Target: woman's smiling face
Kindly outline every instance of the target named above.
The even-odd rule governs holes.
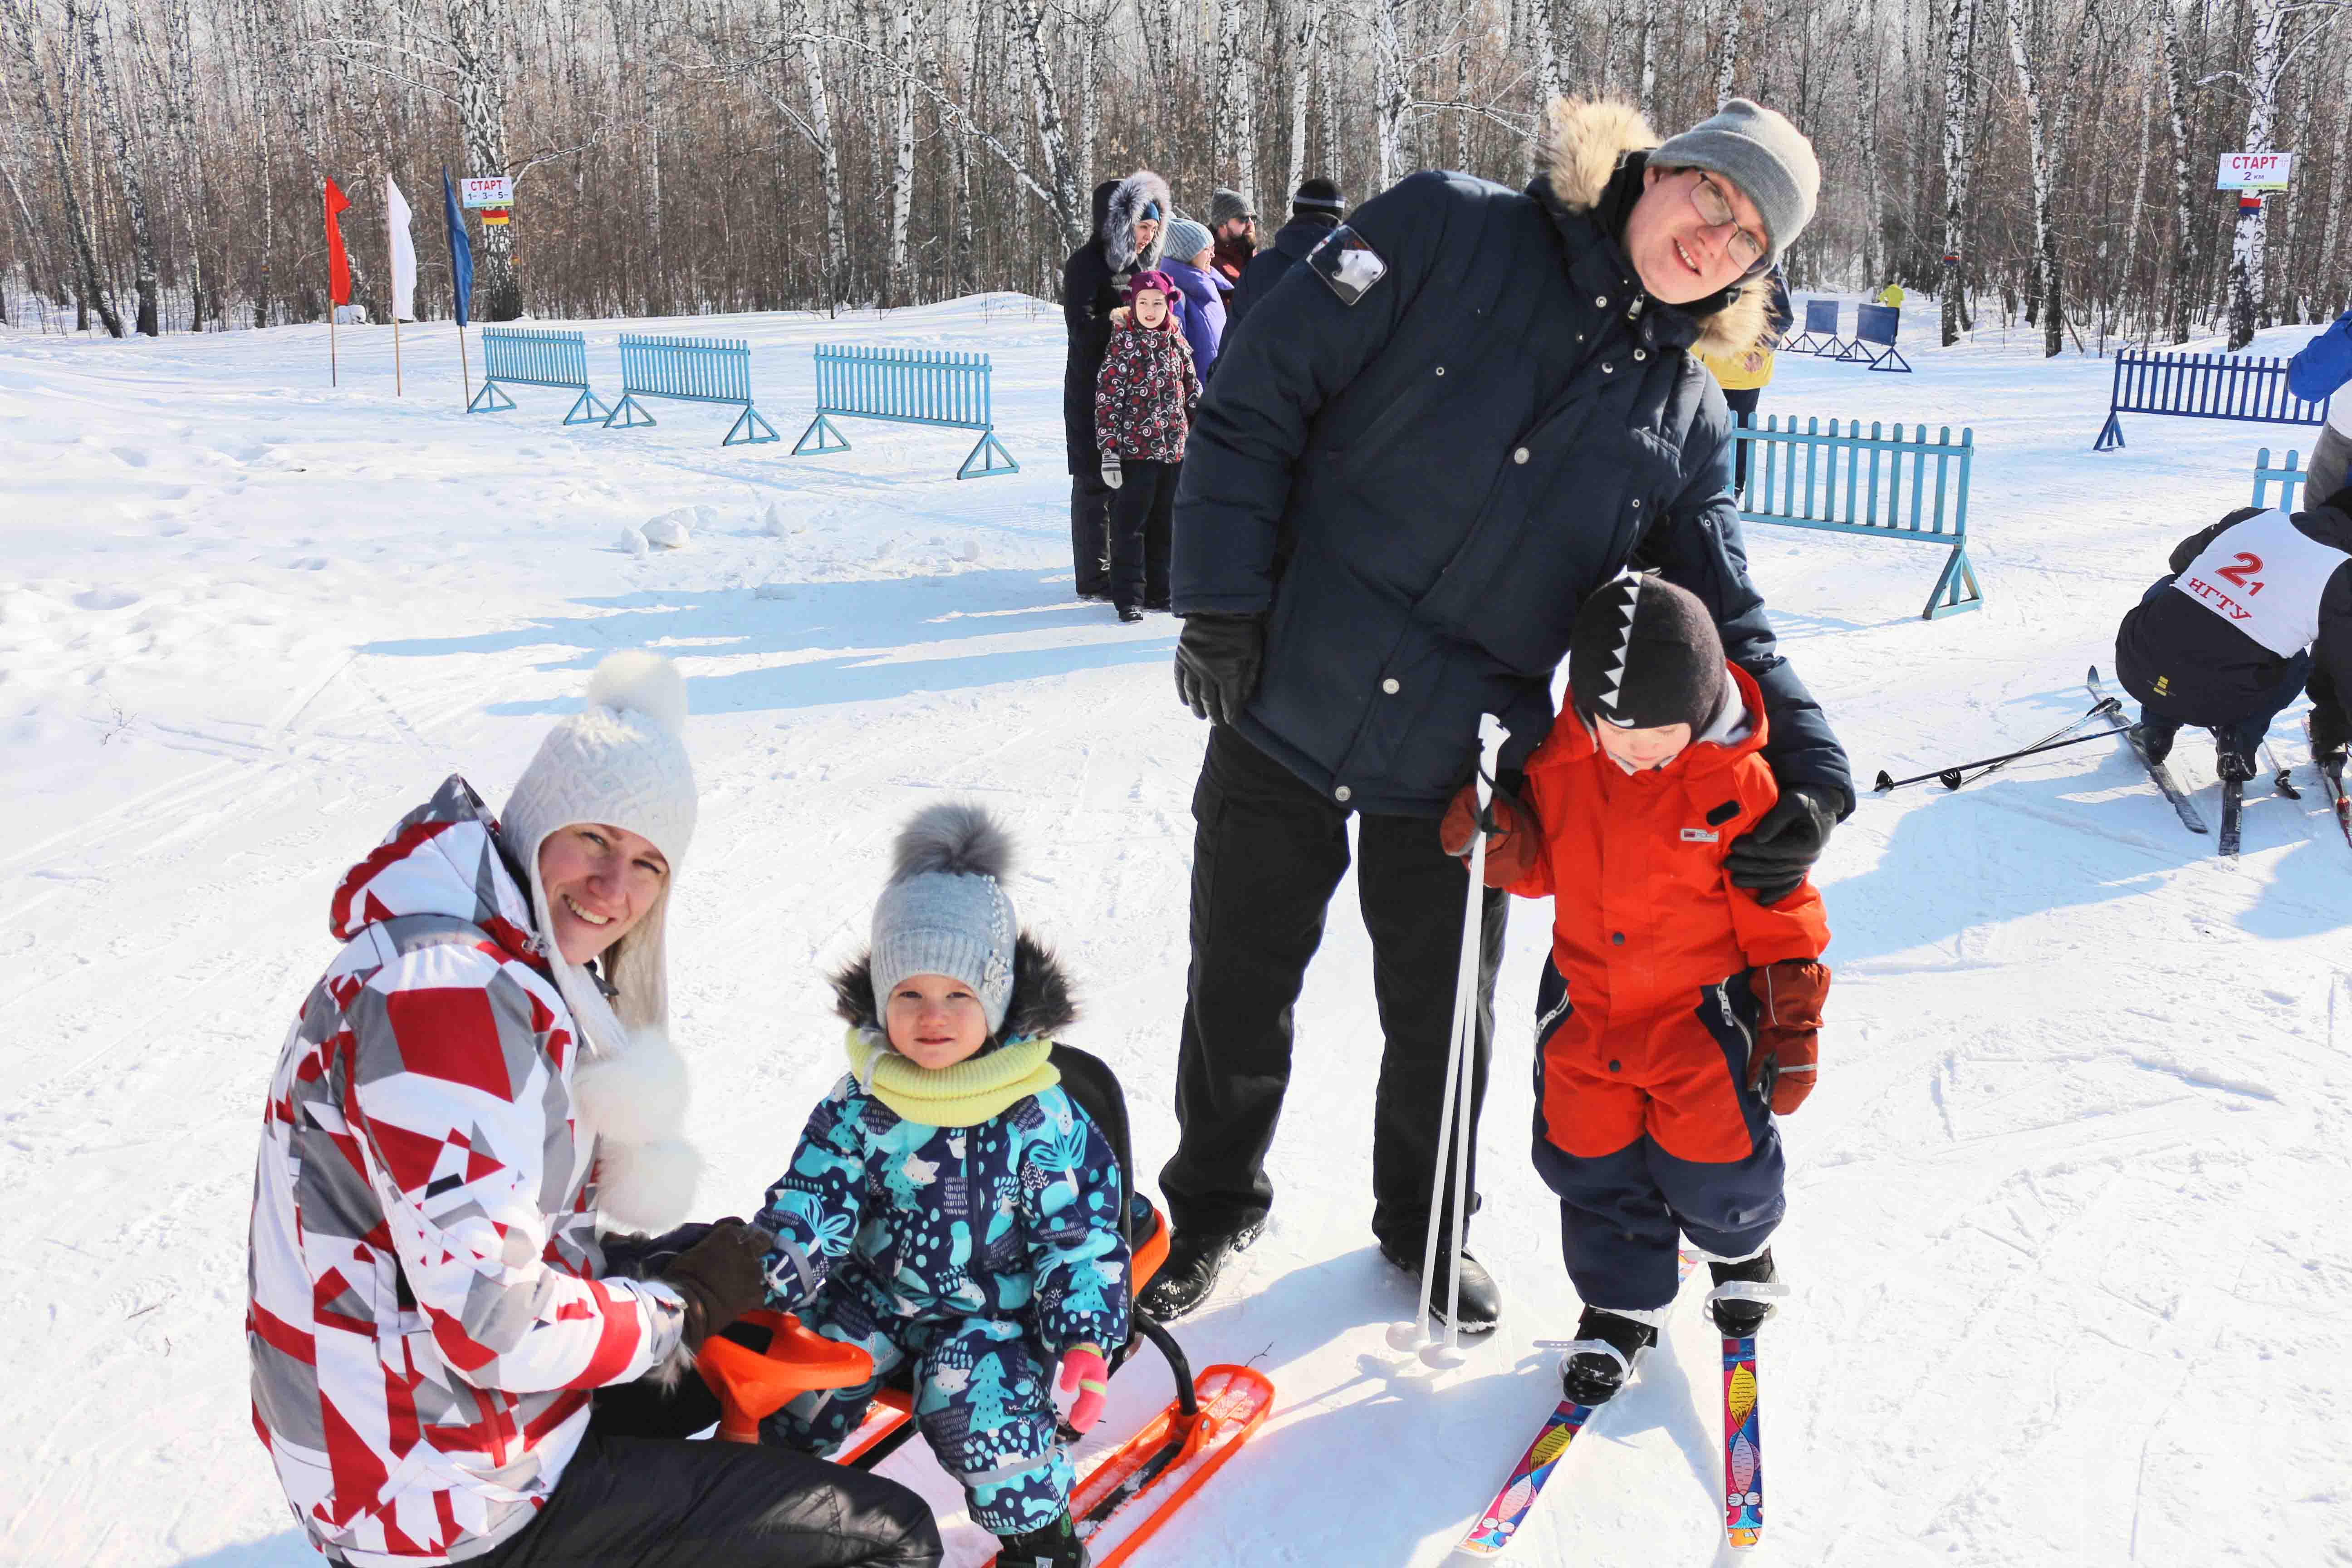
[[[671,872],[666,859],[648,839],[612,825],[572,823],[544,839],[538,855],[539,871],[548,907],[541,912],[549,936],[567,961],[580,965],[603,953],[636,924],[658,897]]]

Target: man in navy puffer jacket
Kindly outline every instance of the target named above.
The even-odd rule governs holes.
[[[1439,819],[1472,776],[1481,712],[1496,714],[1511,732],[1500,762],[1507,779],[1549,730],[1549,684],[1584,599],[1628,565],[1651,567],[1698,595],[1717,622],[1727,652],[1761,688],[1780,804],[1727,854],[1733,880],[1767,903],[1795,889],[1853,797],[1845,759],[1815,702],[1783,660],[1747,572],[1727,459],[1731,421],[1694,348],[1749,346],[1762,330],[1762,278],[1811,217],[1819,174],[1809,142],[1780,115],[1738,100],[1663,147],[1631,107],[1577,101],[1557,107],[1551,167],[1523,193],[1455,174],[1417,174],[1362,206],[1254,305],[1198,415],[1177,502],[1172,574],[1180,695],[1213,728],[1196,794],[1191,968],[1176,1089],[1181,1145],[1160,1176],[1175,1232],[1171,1257],[1141,1304],[1165,1318],[1206,1298],[1223,1258],[1254,1239],[1272,1201],[1264,1163],[1289,1073],[1292,1007],[1349,851],[1346,818],[1358,815],[1359,880],[1384,1037],[1372,1150],[1375,1234],[1391,1261],[1417,1275],[1431,1201],[1467,875],[1441,843]],[[1421,1284],[1442,1314],[1457,1271],[1463,1329],[1491,1328],[1500,1311],[1492,1279],[1466,1255]],[[1486,910],[1473,1092],[1482,1096],[1504,914],[1499,893]]]

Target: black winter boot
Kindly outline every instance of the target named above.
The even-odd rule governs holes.
[[[1070,1514],[1066,1510],[1052,1522],[1034,1531],[1000,1539],[1000,1552],[995,1561],[1000,1568],[1088,1568],[1091,1559],[1084,1543],[1077,1538]]]
[[[2144,714],[2140,721],[2132,728],[2132,736],[2151,763],[2163,763],[2168,758],[2179,724]]]
[[[1253,1224],[1237,1232],[1176,1231],[1171,1237],[1166,1260],[1137,1299],[1137,1305],[1160,1323],[1171,1322],[1193,1311],[1212,1292],[1223,1265],[1230,1255],[1244,1250],[1259,1237],[1261,1226]]]
[[[2256,770],[2253,757],[2250,753],[2237,750],[2226,742],[2217,742],[2216,769],[2218,777],[2224,782],[2246,783],[2253,779]]]
[[[1498,1325],[1501,1307],[1498,1286],[1485,1267],[1465,1248],[1460,1257],[1461,1279],[1458,1326],[1463,1333],[1475,1334],[1490,1331]],[[1452,1324],[1447,1313],[1449,1290],[1448,1256],[1441,1247],[1436,1268],[1429,1282],[1428,1294],[1432,1317],[1440,1327]],[[1381,1249],[1384,1259],[1417,1279],[1421,1272],[1418,1256],[1407,1259],[1383,1243]]]
[[[1710,1261],[1709,1268],[1717,1288],[1708,1297],[1708,1311],[1725,1338],[1750,1338],[1776,1309],[1770,1298],[1783,1294],[1769,1247],[1753,1258],[1733,1263]]]
[[[1603,1309],[1587,1306],[1578,1324],[1578,1341],[1589,1348],[1572,1348],[1560,1367],[1564,1397],[1585,1405],[1602,1405],[1620,1392],[1643,1353],[1656,1343],[1657,1329],[1647,1322]]]

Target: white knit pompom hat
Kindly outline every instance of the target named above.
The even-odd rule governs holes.
[[[687,705],[684,679],[671,661],[655,654],[629,650],[606,657],[593,674],[584,710],[559,721],[550,731],[508,801],[499,823],[508,846],[527,869],[533,909],[543,927],[551,921],[538,864],[540,848],[549,836],[574,823],[604,823],[649,839],[668,862],[671,871],[652,908],[604,956],[607,977],[618,994],[609,1006],[595,984],[549,942],[547,958],[593,1053],[614,1053],[625,1047],[628,1033],[667,1027],[666,916],[669,892],[691,840],[697,818],[696,789],[683,736]]]

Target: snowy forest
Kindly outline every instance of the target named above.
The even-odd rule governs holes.
[[[393,176],[417,214],[421,313],[450,314],[440,174],[514,176],[514,222],[477,233],[474,313],[488,320],[911,304],[993,289],[1052,298],[1097,178],[1154,167],[1197,217],[1218,184],[1249,195],[1269,236],[1301,176],[1336,177],[1352,204],[1417,168],[1447,167],[1517,184],[1532,173],[1546,105],[1556,93],[1625,96],[1671,132],[1737,93],[1780,107],[1815,138],[1825,171],[1822,216],[1789,258],[1798,289],[1875,289],[1890,280],[1938,298],[1947,343],[1981,314],[2037,327],[2050,353],[2225,331],[2241,346],[2258,327],[2332,316],[2352,288],[2342,229],[2352,120],[2352,34],[2339,0],[0,0],[0,312],[26,330],[205,331],[320,319],[326,304],[321,182],[341,184],[360,302],[381,321],[385,297],[383,178]],[[2252,211],[2213,186],[2220,153],[2266,148],[2294,153],[2293,184]]]

